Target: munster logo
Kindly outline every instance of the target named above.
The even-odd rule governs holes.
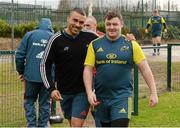
[[[127,52],[129,48],[129,46],[124,46],[120,48],[120,51],[125,52]]]
[[[106,58],[110,59],[114,59],[118,56],[116,54],[112,53],[109,54],[108,55],[107,53]]]

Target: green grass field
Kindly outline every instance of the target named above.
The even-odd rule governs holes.
[[[164,92],[165,90],[166,92],[167,86],[167,62],[159,62],[149,61],[149,64],[153,73],[155,80],[158,91],[159,94],[160,92],[160,94]],[[172,65],[172,77],[171,75],[172,81],[171,79],[172,85],[172,90],[176,91],[180,91],[180,62],[173,62]],[[148,88],[142,76],[140,74],[139,76],[139,93],[140,91],[139,96],[142,97],[146,97],[147,95]]]
[[[148,99],[140,99],[139,102],[139,115],[137,116],[133,116],[131,121],[130,126],[135,127],[179,127],[180,125],[180,92],[167,92],[159,96],[159,102],[157,106],[152,108],[148,106]]]
[[[16,66],[8,62],[4,62],[0,64],[0,127],[3,126],[19,126],[17,127],[23,126],[24,123],[25,125],[25,120],[23,106],[23,87],[21,82],[19,81],[17,73],[15,70],[14,66]]]
[[[156,80],[157,85],[160,98],[159,100],[159,104],[154,108],[149,108],[147,105],[148,100],[147,99],[148,96],[147,89],[144,82],[140,75],[140,83],[139,88],[140,94],[139,92],[140,97],[139,102],[139,115],[137,116],[133,116],[130,125],[131,127],[148,126],[146,127],[155,126],[159,127],[168,126],[166,127],[173,126],[180,126],[180,92],[178,92],[180,89],[180,62],[173,62],[172,67],[172,84],[173,92],[167,93],[169,92],[166,92],[167,81],[166,74],[167,70],[166,69],[166,62],[150,62],[150,65]],[[7,126],[11,127],[14,126],[18,127],[22,127],[26,126],[25,121],[23,105],[23,87],[21,82],[19,81],[17,73],[16,74],[15,69],[12,65],[7,62],[8,63],[0,63],[0,127],[4,127]],[[52,125],[55,126],[68,126],[67,120],[66,122],[64,119],[64,123],[60,124]],[[88,120],[92,120],[91,115],[88,119]],[[91,126],[90,122],[89,124],[85,126]],[[91,122],[93,121],[88,121]]]
[[[153,107],[152,108],[148,106],[148,98],[144,98],[139,100],[139,115],[137,116],[132,116],[130,123],[130,127],[180,127],[180,92],[165,92],[164,94],[160,95],[159,96],[159,102],[157,106]],[[60,124],[53,124],[52,127],[64,127],[69,126],[67,120],[64,120],[64,122]],[[91,124],[90,128],[93,125],[95,124]],[[91,119],[92,119],[92,117],[88,117]]]

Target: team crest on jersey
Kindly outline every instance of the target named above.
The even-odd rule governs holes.
[[[125,52],[127,52],[129,48],[129,46],[124,46],[120,48],[120,51]]]
[[[69,47],[64,47],[64,51],[69,51]]]
[[[151,20],[152,23],[161,23],[161,17],[152,17]]]
[[[116,54],[112,53],[109,54],[108,55],[107,53],[106,58],[110,59],[114,59],[118,56]]]
[[[102,47],[98,48],[96,52],[103,52],[104,51]]]

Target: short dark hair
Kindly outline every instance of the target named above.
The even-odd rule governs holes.
[[[156,8],[155,10],[154,8],[153,13],[159,13],[159,12]]]
[[[81,15],[86,16],[86,14],[84,10],[80,8],[75,8],[71,10],[70,13],[71,15],[72,12],[76,12],[80,14]]]
[[[121,13],[117,10],[109,10],[106,14],[104,18],[104,20],[108,19],[106,20],[111,20],[111,19],[116,17],[120,19],[122,22],[123,20]]]

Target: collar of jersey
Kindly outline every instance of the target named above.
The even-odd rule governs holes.
[[[125,38],[124,35],[121,34],[120,37],[115,40],[111,40],[106,36],[108,35],[105,36],[106,40],[108,40],[110,42],[117,42],[117,41],[122,39]]]
[[[79,34],[78,35],[74,37],[70,35],[64,30],[62,32],[66,37],[71,39],[75,39]]]

